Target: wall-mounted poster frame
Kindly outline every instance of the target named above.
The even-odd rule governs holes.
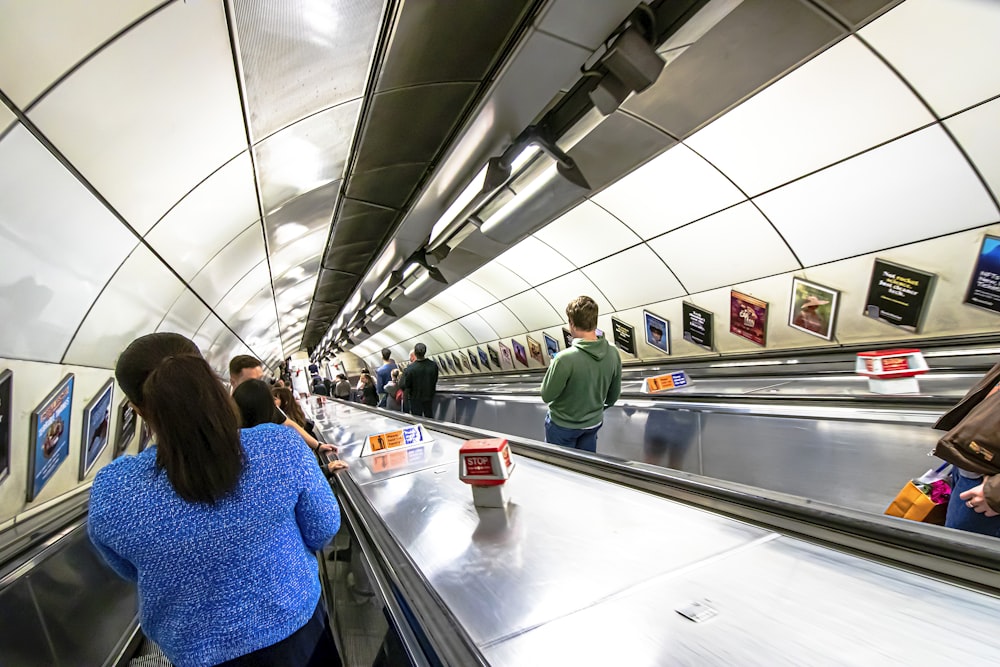
[[[1000,238],[993,236],[985,235],[981,245],[979,253],[966,295],[964,303],[983,308],[995,313],[1000,313]]]
[[[650,312],[644,310],[643,315],[645,334],[645,341],[648,345],[665,353],[670,355],[670,332],[669,321]]]
[[[12,433],[13,372],[9,369],[5,369],[0,374],[0,485],[9,476]]]
[[[558,341],[552,336],[543,332],[543,340],[545,344],[546,353],[550,359],[554,359],[560,350]],[[542,364],[541,349],[539,346],[538,351],[538,356],[537,360]],[[535,356],[533,352],[532,354],[533,358]],[[531,342],[529,338],[529,343]]]
[[[766,346],[768,304],[764,301],[731,289],[730,318],[730,332],[762,346]]]
[[[636,348],[634,332],[634,327],[619,319],[611,317],[613,339],[616,347],[632,356],[636,356]]]
[[[707,350],[712,351],[714,343],[714,317],[713,313],[688,302],[682,302],[682,338]]]
[[[525,346],[515,339],[511,339],[512,347],[514,351],[514,358],[525,367],[528,367],[527,352]]]
[[[74,383],[74,374],[70,373],[66,375],[41,403],[32,412],[30,418],[30,443],[27,491],[27,501],[31,502],[36,498],[64,461],[68,458],[72,403]]]
[[[138,452],[142,452],[150,445],[152,438],[152,432],[150,426],[144,417],[141,424],[139,444],[138,448]]]
[[[499,350],[498,354],[499,358],[499,365],[502,370],[513,370],[514,367],[513,356],[511,349],[501,341],[498,341],[498,346]]]
[[[111,412],[112,414],[114,379],[109,379],[101,389],[84,409],[79,474],[78,481],[83,481],[94,465],[97,459],[107,446],[110,440]]]
[[[793,276],[788,325],[793,328],[827,340],[833,340],[836,319],[839,306],[839,291]]]
[[[476,372],[480,370],[479,358],[478,354],[471,349],[468,349],[467,352],[469,360],[472,366]]]
[[[126,398],[118,405],[118,426],[113,454],[113,458],[117,458],[123,454],[135,436],[137,424],[137,415],[129,400]]]
[[[572,347],[573,337],[571,333],[568,328],[563,327],[562,332],[565,350]]]
[[[918,332],[935,275],[915,269],[876,258],[874,262],[863,315],[885,322],[914,333]]]

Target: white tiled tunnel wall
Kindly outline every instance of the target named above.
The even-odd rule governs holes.
[[[387,327],[381,341],[408,348],[423,339],[432,355],[469,350],[549,334],[560,341],[565,302],[581,293],[590,295],[601,305],[600,327],[609,330],[611,314],[637,327],[637,357],[655,360],[666,355],[645,343],[642,333],[644,308],[671,321],[671,355],[688,357],[712,353],[681,339],[681,303],[691,302],[715,314],[715,353],[751,352],[760,347],[728,332],[730,288],[769,302],[767,347],[792,349],[832,344],[788,326],[792,277],[801,277],[842,293],[833,344],[996,331],[998,315],[962,303],[983,235],[1000,233],[997,197],[1000,192],[1000,87],[1000,4],[989,0],[909,0],[822,53],[688,138],[587,200],[437,297],[436,304],[454,320],[418,332]],[[937,274],[919,334],[912,334],[862,316],[872,264],[876,257]],[[462,298],[471,282],[494,296],[492,304]],[[448,329],[455,347],[435,347],[434,332]],[[496,332],[493,340],[484,340],[483,320]],[[366,349],[370,358],[378,358],[378,349]]]

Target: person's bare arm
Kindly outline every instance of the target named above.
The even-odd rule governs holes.
[[[286,417],[286,419],[283,425],[293,428],[297,431],[311,449],[319,451],[335,451],[336,449],[333,445],[321,443],[311,436],[298,424],[289,418]]]

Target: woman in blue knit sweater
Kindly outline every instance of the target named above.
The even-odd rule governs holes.
[[[192,341],[178,334],[158,333],[138,338],[120,355],[115,376],[124,393],[154,432],[156,444],[138,455],[119,458],[99,472],[92,487],[88,529],[93,542],[113,570],[138,584],[141,626],[177,667],[272,665],[285,667],[340,664],[321,603],[316,553],[333,537],[340,525],[339,507],[311,452],[301,438],[288,427],[265,424],[241,431],[234,404]]]

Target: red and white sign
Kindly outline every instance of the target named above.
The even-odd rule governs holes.
[[[508,440],[500,438],[465,441],[460,450],[460,463],[459,470],[460,478],[463,482],[476,486],[494,486],[504,484],[509,477],[514,465],[511,458]]]
[[[919,349],[892,349],[894,350],[874,351],[858,353],[857,358],[856,372],[867,377],[886,380],[891,379],[911,377],[927,372],[929,368]]]

